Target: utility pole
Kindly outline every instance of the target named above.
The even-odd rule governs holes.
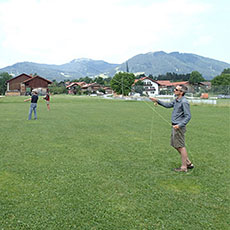
[[[126,72],[129,73],[128,61],[126,61]]]
[[[122,77],[122,99],[123,97],[123,92],[124,94],[123,87],[123,74]]]
[[[124,95],[124,89],[123,84],[124,86],[123,81],[123,74],[122,77],[122,99]],[[128,61],[126,61],[126,72],[129,73]]]

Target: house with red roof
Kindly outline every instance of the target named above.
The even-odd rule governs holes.
[[[135,89],[135,85],[138,81],[142,81],[143,83],[143,89],[142,93],[149,96],[153,96],[159,94],[159,83],[156,83],[158,82],[148,77],[143,77],[139,79],[137,79],[135,80],[133,85],[134,91]]]
[[[102,89],[102,86],[100,84],[96,83],[89,83],[91,84],[86,84],[81,87],[82,91],[82,92],[86,92],[87,91],[91,93],[97,92],[99,89]]]
[[[142,81],[143,83],[143,94],[150,96],[159,95],[161,91],[172,91],[173,93],[173,89],[178,85],[184,85],[188,87],[189,89],[189,82],[187,81],[175,82],[171,82],[168,80],[154,80],[148,77],[143,77],[139,79],[137,79],[135,80],[134,85],[139,81]]]
[[[189,87],[189,83],[188,81],[172,82],[168,81],[170,80],[158,80],[160,81],[156,81],[159,85],[160,91],[165,90],[172,90],[178,85],[186,85],[184,86]]]
[[[98,90],[104,90],[105,94],[112,94],[113,92],[113,90],[109,87],[104,87],[101,85],[97,83],[90,83],[88,84],[84,82],[71,82],[73,83],[69,83],[66,87],[68,90],[68,94],[76,94],[79,89],[81,93],[87,92],[91,93],[95,93],[95,91],[98,95]]]
[[[87,84],[84,82],[71,82],[71,83],[66,86],[66,87],[68,90],[68,94],[76,94],[76,93],[79,87],[81,90],[82,85],[83,86]]]

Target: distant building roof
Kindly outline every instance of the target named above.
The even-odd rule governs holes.
[[[211,82],[200,82],[199,84],[206,86],[211,86]]]
[[[168,80],[160,80],[158,81],[157,79],[157,83],[162,86],[162,85],[167,86],[171,84],[172,83]]]
[[[32,77],[22,82],[24,83],[28,83],[29,81],[33,81],[33,80],[38,78],[42,80],[47,82],[49,84],[53,83],[47,79],[44,78],[37,75],[34,77]]]
[[[89,87],[95,86],[96,87],[100,87],[101,85],[97,83],[88,83],[90,84],[86,84],[82,86],[82,88],[86,88],[85,89]]]
[[[147,77],[143,77],[139,79],[135,79],[133,86],[134,85],[139,81],[142,81],[147,79],[153,82],[154,82],[160,86],[173,86],[182,85],[186,85],[190,83],[187,81],[175,82],[171,82],[168,80],[154,80],[151,78]]]
[[[152,79],[152,78],[147,77],[143,77],[139,79],[135,79],[134,84],[139,81],[142,81],[147,79],[158,84],[159,84],[157,81]]]
[[[84,82],[73,82],[71,83],[65,87],[68,88],[69,88],[75,85],[81,86],[81,87],[87,83]]]
[[[163,80],[161,81],[160,79],[159,81],[155,81],[161,86],[173,86],[182,85],[186,85],[190,83],[187,81],[175,82],[171,82],[168,80]]]
[[[34,78],[33,77],[27,74],[23,73],[19,75],[13,78],[12,78],[6,82],[9,82],[18,78],[22,76],[24,76],[28,77],[28,79]]]

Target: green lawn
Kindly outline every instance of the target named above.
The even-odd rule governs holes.
[[[71,96],[52,96],[51,101],[51,111],[47,111],[45,102],[40,98],[38,105],[38,120],[27,121],[29,106],[29,102],[22,102],[26,97],[0,97],[0,230],[68,230],[72,229],[87,230],[153,230],[157,229],[176,230],[188,229],[201,230],[207,229],[220,230],[230,229],[230,106],[191,105],[192,119],[187,128],[186,138],[188,151],[191,159],[195,165],[195,169],[186,173],[173,173],[172,168],[180,166],[180,156],[169,144],[170,138],[170,126],[165,120],[170,122],[171,110],[158,106],[151,109],[152,102],[109,100],[95,98]]]

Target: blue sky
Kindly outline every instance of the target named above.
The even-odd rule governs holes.
[[[192,53],[230,63],[230,47],[229,42],[230,32],[229,28],[230,14],[230,1],[226,0],[132,0],[19,0],[0,0],[0,68],[20,62],[27,61],[50,64],[63,64],[77,58],[89,58],[97,60],[103,60],[112,63],[121,63],[134,56],[141,53],[160,51],[171,52]]]

